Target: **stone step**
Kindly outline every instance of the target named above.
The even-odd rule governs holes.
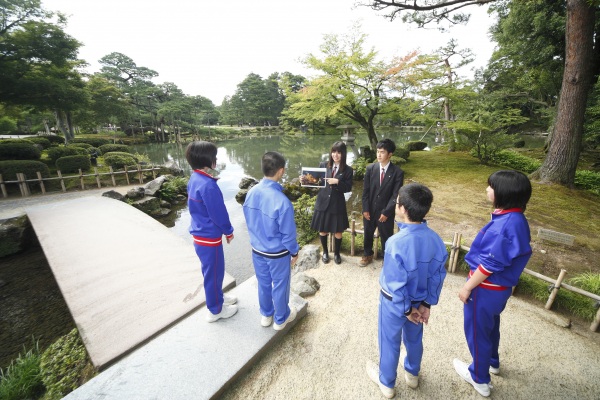
[[[70,400],[102,400],[195,399],[208,399],[217,398],[231,383],[248,369],[307,313],[307,301],[294,294],[290,294],[290,303],[298,309],[298,317],[282,331],[276,331],[271,327],[265,328],[260,325],[260,318],[256,278],[253,277],[227,292],[238,297],[239,312],[229,319],[207,324],[204,318],[207,311],[205,307],[199,309],[146,344],[112,365],[97,376],[64,398]]]

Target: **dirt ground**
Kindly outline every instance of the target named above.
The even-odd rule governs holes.
[[[297,325],[223,395],[222,399],[352,399],[383,398],[378,387],[370,381],[365,372],[366,360],[378,361],[377,331],[378,295],[378,278],[381,271],[381,260],[365,268],[358,267],[359,258],[345,255],[341,266],[331,263],[305,273],[319,280],[321,287],[317,294],[309,298],[308,315]],[[600,378],[600,333],[593,333],[585,326],[561,327],[555,324],[557,315],[513,296],[503,314],[501,332],[501,375],[492,377],[492,399],[598,399]],[[440,303],[432,308],[431,318],[424,332],[424,351],[419,388],[413,391],[404,384],[402,366],[398,368],[397,398],[418,399],[476,399],[481,397],[453,371],[452,359],[456,357],[468,362],[469,355],[462,328],[462,304],[456,295],[464,280],[462,275],[448,274],[441,295]]]

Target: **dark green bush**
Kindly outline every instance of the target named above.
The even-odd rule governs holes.
[[[46,137],[42,137],[38,136],[39,137],[33,137],[27,138],[27,140],[33,143],[41,145],[44,148],[42,149],[47,149],[51,147],[51,142]]]
[[[35,160],[39,159],[41,155],[41,151],[33,143],[21,142],[2,142],[0,145],[0,160]]]
[[[579,188],[589,190],[598,195],[600,195],[600,173],[588,170],[577,170],[575,176],[575,185]]]
[[[355,159],[352,165],[353,170],[354,172],[353,179],[356,180],[363,180],[366,170],[367,165],[370,163],[367,159],[363,157],[358,157],[360,158]]]
[[[410,151],[420,151],[424,150],[427,146],[427,143],[422,141],[413,141],[405,144],[405,147]]]
[[[117,152],[132,153],[132,149],[128,146],[127,145],[115,144],[103,144],[105,145],[97,146],[103,154],[109,153],[112,152]]]
[[[106,144],[110,144],[110,140],[102,138],[75,138],[70,142],[71,144],[78,143],[84,143],[89,144],[94,147],[99,147]]]
[[[187,184],[189,179],[186,177],[176,177],[166,181],[162,184],[161,188],[158,193],[160,198],[166,201],[174,201],[179,194],[187,195]]]
[[[528,174],[533,172],[538,169],[541,165],[541,161],[520,154],[514,151],[508,150],[503,150],[496,153],[489,158],[491,163],[504,166],[518,170]],[[473,150],[470,154],[474,154]]]
[[[111,153],[104,154],[103,158],[106,165],[111,166],[114,168],[122,169],[125,166],[131,166],[137,164],[138,160],[132,154],[123,152],[109,152]]]
[[[42,137],[48,139],[51,143],[52,144],[64,144],[65,142],[65,140],[63,136],[57,135],[47,135]]]
[[[11,160],[9,161],[0,161],[0,173],[2,176],[4,181],[9,181],[16,180],[16,173],[24,173],[27,179],[37,179],[37,172],[41,173],[42,177],[46,178],[50,176],[48,166],[44,163],[40,161],[26,160]]]
[[[410,151],[408,148],[402,147],[397,147],[393,154],[393,157],[397,157],[401,158],[405,160],[408,160],[410,155]],[[393,163],[393,158],[392,161]]]
[[[67,147],[75,147],[84,148],[86,149],[95,147],[88,143],[84,143],[72,142],[68,144]]]
[[[294,216],[297,229],[297,237],[298,243],[302,246],[310,242],[317,237],[318,233],[317,231],[311,229],[310,224],[311,226],[312,217],[316,200],[316,196],[310,196],[307,194],[303,194],[297,201],[293,203],[294,209]]]
[[[525,140],[519,140],[515,142],[514,141],[513,147],[516,148],[521,148],[525,147]]]
[[[56,168],[63,173],[74,173],[79,172],[79,168],[83,171],[89,171],[91,167],[91,163],[89,155],[72,155],[59,158],[56,162]]]
[[[60,399],[78,387],[85,379],[86,372],[89,362],[87,356],[86,350],[79,336],[77,329],[73,329],[70,333],[60,338],[45,350],[42,355],[40,364],[42,379],[47,390],[45,398],[52,399]]]
[[[52,163],[56,163],[58,159],[66,156],[79,155],[87,155],[88,153],[85,149],[78,147],[60,146],[56,146],[58,147],[53,147],[47,150],[47,154]]]

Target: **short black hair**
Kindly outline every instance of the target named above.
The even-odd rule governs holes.
[[[264,176],[269,177],[274,177],[278,170],[285,167],[285,163],[286,163],[285,159],[281,153],[275,152],[268,152],[263,155],[262,160],[262,169]]]
[[[385,150],[389,153],[394,153],[396,146],[394,142],[391,139],[387,138],[382,140],[377,143],[376,148],[379,149],[383,148]]]
[[[408,215],[408,219],[413,222],[422,222],[429,211],[433,200],[433,195],[430,189],[421,184],[415,183],[411,183],[401,187],[398,193],[398,199],[397,201],[398,205],[403,205]]]
[[[494,191],[494,207],[503,210],[514,208],[521,208],[524,212],[532,193],[532,188],[530,180],[524,173],[513,170],[501,170],[495,172],[488,177],[488,184]]]
[[[212,143],[204,141],[194,141],[187,146],[185,156],[188,162],[193,169],[213,168],[216,163],[217,157],[217,147]]]
[[[329,158],[328,167],[332,168],[334,164],[333,158],[331,154],[332,152],[336,151],[340,153],[341,153],[340,167],[340,171],[344,171],[346,167],[347,163],[346,164],[347,154],[347,148],[346,144],[342,141],[337,141],[335,142],[334,142],[329,153]]]

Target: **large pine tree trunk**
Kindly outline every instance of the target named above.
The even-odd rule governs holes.
[[[593,44],[595,17],[594,7],[590,6],[586,0],[567,0],[566,45],[565,67],[556,119],[547,155],[540,169],[532,174],[533,178],[545,182],[552,182],[573,187],[575,174],[580,153],[583,133],[583,124],[588,94],[592,84],[593,66]]]

